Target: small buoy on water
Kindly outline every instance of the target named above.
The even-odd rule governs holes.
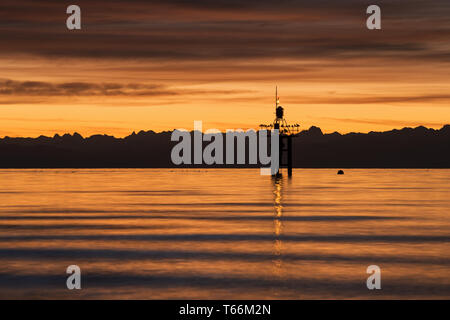
[[[339,175],[343,175],[344,173],[344,171],[342,170],[340,170],[336,173]]]

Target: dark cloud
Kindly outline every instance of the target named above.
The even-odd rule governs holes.
[[[99,84],[95,83],[73,82],[63,83],[54,83],[38,81],[15,81],[6,79],[0,81],[0,95],[35,96],[122,96],[145,96],[168,95],[173,95],[178,94],[174,91],[170,90],[165,86],[159,85],[128,84],[110,83]]]
[[[364,0],[333,1],[329,0],[244,0],[197,0],[117,1],[81,0],[76,3],[82,7],[82,31],[68,31],[65,26],[65,9],[71,2],[43,0],[45,1],[3,0],[0,6],[0,38],[0,55],[30,54],[46,57],[72,57],[105,59],[212,60],[279,58],[299,59],[306,58],[350,59],[355,57],[430,60],[448,62],[449,48],[443,44],[448,42],[450,34],[450,3],[446,0],[429,1],[423,0],[402,1],[382,0],[376,2],[382,7],[383,31],[370,31],[365,28],[365,10],[371,2]]]
[[[371,96],[359,96],[337,97],[333,95],[316,97],[307,96],[289,97],[294,100],[299,104],[332,104],[336,105],[369,104],[378,104],[401,103],[424,103],[428,102],[433,103],[441,101],[444,102],[450,102],[450,94],[428,94],[424,95],[394,96],[385,95],[381,96],[369,95]]]
[[[132,83],[128,84],[114,83],[101,83],[73,82],[57,83],[38,81],[16,81],[8,79],[0,79],[0,95],[9,96],[9,95],[18,96],[76,96],[132,96],[136,97],[159,96],[192,95],[215,94],[231,95],[236,94],[250,94],[254,92],[250,90],[207,90],[185,89],[175,88],[157,84],[142,84]]]

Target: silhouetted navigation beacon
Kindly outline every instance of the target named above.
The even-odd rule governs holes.
[[[282,119],[284,115],[284,110],[282,106],[278,106],[276,109],[276,117],[280,119]]]
[[[292,176],[292,165],[293,163],[292,159],[293,153],[292,138],[298,135],[300,124],[288,125],[284,117],[284,108],[279,105],[279,100],[278,93],[276,87],[275,112],[276,117],[273,123],[268,125],[261,124],[259,129],[273,130],[279,130],[280,138],[279,161],[280,166],[278,172],[274,175],[280,175],[280,168],[288,168],[288,176]]]

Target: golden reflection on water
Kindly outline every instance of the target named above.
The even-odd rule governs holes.
[[[282,235],[283,223],[281,219],[283,211],[282,198],[282,192],[283,184],[282,175],[278,175],[272,178],[274,186],[274,223],[274,232],[275,236],[274,245],[274,253],[275,257],[273,263],[274,261],[274,273],[275,277],[280,278],[283,276],[282,261],[282,249],[283,245],[280,235]]]
[[[336,298],[450,298],[450,170],[384,170],[348,169],[343,176],[337,176],[334,169],[294,170],[293,179],[259,176],[259,170],[88,169],[51,169],[47,170],[0,170],[0,298],[88,298],[191,299]],[[87,285],[76,294],[65,289],[65,268],[73,263],[81,266]],[[369,292],[365,286],[366,268],[373,263],[382,268],[382,293]]]

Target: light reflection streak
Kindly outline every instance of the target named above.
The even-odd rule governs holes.
[[[274,256],[275,256],[273,261],[274,265],[274,273],[276,277],[281,278],[283,273],[283,267],[282,254],[283,244],[279,237],[282,235],[283,229],[283,223],[281,219],[283,214],[282,195],[282,176],[281,175],[273,177],[274,187],[274,234],[275,238],[274,243]]]

